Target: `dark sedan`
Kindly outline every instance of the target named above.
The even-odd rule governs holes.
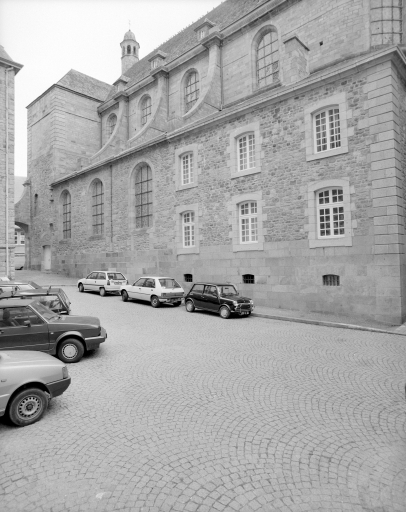
[[[0,300],[0,350],[12,349],[25,350],[36,350],[55,355],[62,361],[66,363],[78,362],[86,351],[97,349],[107,337],[105,329],[101,327],[99,319],[95,317],[79,316],[75,315],[63,316],[56,314],[37,300],[10,300]]]

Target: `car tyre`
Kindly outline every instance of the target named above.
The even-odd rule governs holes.
[[[192,301],[190,300],[186,302],[185,307],[187,312],[191,312],[190,313],[195,311],[195,307]]]
[[[224,306],[220,308],[219,313],[222,319],[228,319],[231,315],[231,313],[229,309],[225,306]]]
[[[153,308],[157,308],[161,306],[161,304],[158,297],[156,296],[152,296],[151,299],[151,305]]]
[[[49,400],[48,395],[42,390],[38,388],[28,388],[17,394],[12,400],[9,406],[8,413],[8,417],[12,423],[18,426],[24,426],[32,424],[40,419],[47,409]]]
[[[127,291],[123,290],[125,291],[122,291],[121,296],[123,302],[127,302],[129,298]]]
[[[102,287],[99,289],[99,293],[101,297],[104,297],[106,295],[106,291],[104,287]]]
[[[78,287],[79,291],[79,292],[83,293],[84,291],[84,287],[82,283],[80,283]]]
[[[67,338],[60,343],[58,347],[57,354],[58,359],[66,363],[75,363],[80,361],[83,356],[84,352],[84,348],[81,342],[73,338]]]

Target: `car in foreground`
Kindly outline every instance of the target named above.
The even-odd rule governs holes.
[[[0,350],[27,350],[40,351],[55,355],[62,361],[66,363],[76,363],[82,358],[85,352],[99,348],[100,344],[108,337],[105,330],[100,324],[100,320],[95,317],[72,315],[64,316],[56,314],[37,300],[28,300],[24,299],[18,300],[0,300]]]
[[[171,304],[175,306],[180,306],[185,292],[176,280],[170,277],[150,276],[143,276],[133,283],[133,285],[125,285],[121,286],[120,291],[122,299],[125,302],[131,299],[135,299],[150,302],[152,307],[157,308],[162,304]]]
[[[240,296],[235,286],[231,284],[199,283],[195,283],[189,292],[185,295],[185,307],[188,312],[192,312],[198,309],[215,312],[219,314],[222,318],[227,319],[233,314],[241,316],[249,316],[252,312],[254,308],[253,300],[247,297]]]
[[[30,290],[20,291],[13,291],[15,290],[6,291],[0,294],[0,300],[5,299],[36,299],[57,314],[65,314],[69,315],[71,311],[70,306],[71,303],[65,292],[60,288],[52,287],[46,288],[38,288]]]
[[[77,284],[79,292],[90,291],[98,292],[101,296],[105,296],[108,293],[120,293],[120,289],[122,285],[128,284],[128,280],[122,273],[114,271],[93,271],[85,278],[79,279]]]
[[[14,424],[18,426],[26,426],[38,421],[46,411],[50,399],[60,395],[69,387],[71,380],[66,365],[47,354],[27,351],[0,351],[0,417],[5,415]]]

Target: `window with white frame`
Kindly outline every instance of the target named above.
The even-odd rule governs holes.
[[[183,213],[182,217],[183,233],[183,247],[187,248],[188,247],[195,247],[195,215],[193,211]]]
[[[182,185],[187,185],[192,184],[194,180],[193,171],[193,153],[187,153],[181,157],[181,175],[182,179],[181,180]]]
[[[246,134],[238,139],[237,149],[238,153],[238,171],[242,171],[256,167],[255,166],[255,134]]]
[[[193,72],[188,75],[186,80],[185,89],[185,104],[186,112],[188,112],[198,100],[199,96],[199,77],[197,72]]]
[[[333,107],[322,111],[314,115],[314,129],[315,151],[317,153],[334,149],[341,147],[341,136],[339,107]]]
[[[148,95],[142,102],[141,111],[141,124],[144,125],[147,123],[148,119],[151,115],[151,99]]]
[[[318,238],[324,238],[341,237],[345,236],[344,213],[344,197],[342,188],[330,188],[317,192],[317,210],[318,232]]]
[[[249,201],[243,203],[239,205],[240,234],[240,243],[243,244],[254,243],[258,242],[258,216],[257,201]]]

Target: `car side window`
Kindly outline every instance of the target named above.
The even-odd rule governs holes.
[[[33,312],[30,308],[26,307],[18,307],[14,308],[6,308],[3,312],[3,319],[4,327],[19,327],[24,326],[24,321],[30,321],[31,325],[40,325],[44,323],[42,319]]]
[[[138,286],[142,287],[143,286],[146,279],[147,278],[141,278],[137,280],[133,285],[134,286]]]
[[[191,291],[194,293],[200,294],[203,293],[204,285],[200,284],[196,284]]]
[[[213,296],[217,296],[218,295],[216,286],[206,286],[205,289],[205,294]]]
[[[97,273],[95,272],[93,272],[87,276],[87,279],[96,279],[97,277]]]
[[[153,288],[155,288],[155,280],[153,279],[147,279],[144,285],[144,287]]]
[[[101,280],[105,280],[106,278],[106,276],[104,272],[99,272],[96,279]]]
[[[61,310],[59,309],[63,309],[63,307],[60,300],[59,300],[58,296],[52,295],[46,295],[48,296],[40,297],[38,298],[39,302],[43,304],[45,306],[52,310],[56,309]]]

